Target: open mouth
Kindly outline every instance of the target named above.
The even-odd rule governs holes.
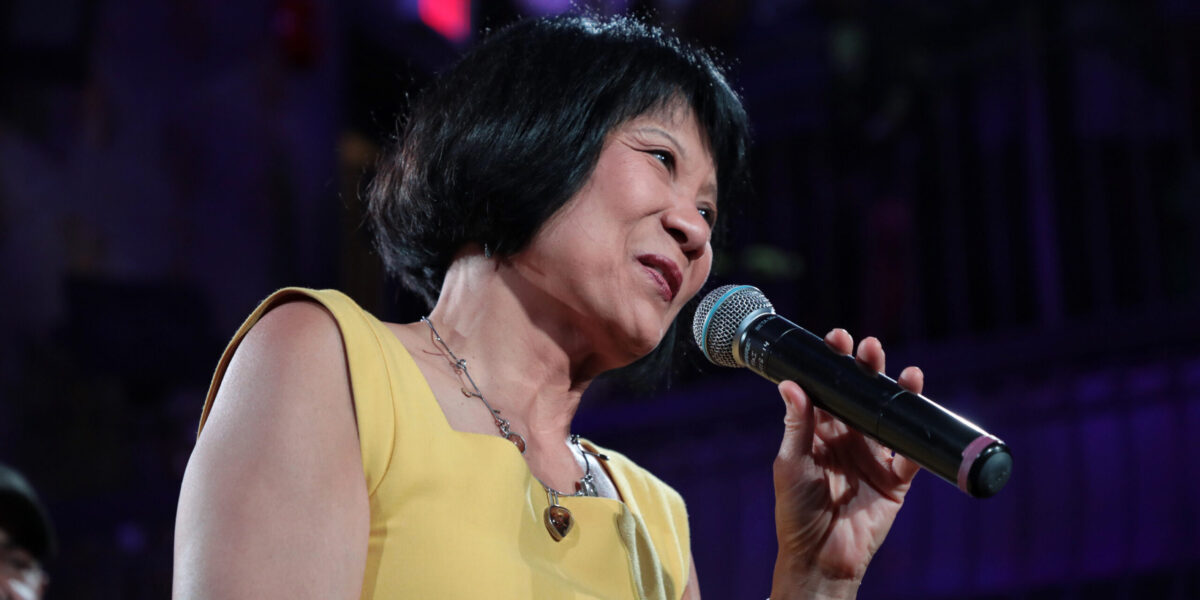
[[[660,291],[665,300],[669,302],[676,296],[681,286],[682,274],[675,262],[663,256],[656,254],[645,254],[637,257],[637,259],[651,276],[659,283]]]

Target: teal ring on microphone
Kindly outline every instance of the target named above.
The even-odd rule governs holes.
[[[702,333],[701,345],[701,349],[707,359],[711,362],[715,362],[709,354],[707,346],[707,335],[712,318],[724,301],[725,301],[732,295],[741,290],[755,287],[750,285],[741,285],[735,287],[728,291],[719,298],[710,309],[705,317],[705,321]]]

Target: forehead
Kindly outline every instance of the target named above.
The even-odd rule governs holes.
[[[685,102],[681,100],[673,100],[657,106],[632,118],[620,127],[625,128],[644,126],[657,126],[676,136],[688,137],[688,143],[697,145],[707,154],[711,154],[709,150],[709,141],[707,133],[703,128],[694,110]]]

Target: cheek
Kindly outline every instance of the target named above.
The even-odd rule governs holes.
[[[692,290],[691,294],[693,295],[703,287],[711,273],[713,261],[713,251],[710,243],[706,243],[704,255],[694,263],[694,274],[692,283]]]

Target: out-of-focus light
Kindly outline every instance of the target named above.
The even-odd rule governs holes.
[[[573,4],[572,0],[517,0],[516,4],[527,14],[531,16],[544,16],[560,14],[568,10]]]
[[[457,42],[464,41],[470,34],[470,0],[418,0],[418,13],[422,22],[448,39]]]

